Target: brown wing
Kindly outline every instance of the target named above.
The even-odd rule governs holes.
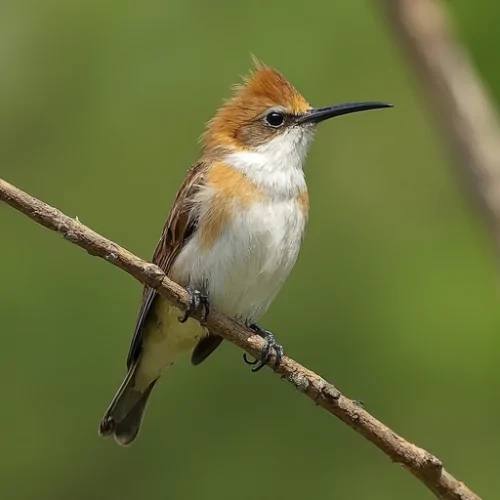
[[[165,225],[160,239],[154,252],[152,262],[157,265],[168,275],[173,263],[183,247],[192,235],[196,229],[198,221],[191,200],[195,194],[204,183],[204,177],[207,167],[207,163],[197,163],[190,169],[184,182],[180,188],[173,203],[170,214]],[[127,360],[127,368],[137,361],[141,350],[142,342],[142,328],[155,300],[158,295],[155,290],[145,286],[141,305]]]

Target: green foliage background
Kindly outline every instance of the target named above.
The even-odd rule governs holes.
[[[0,20],[0,175],[144,257],[149,259],[178,185],[198,153],[197,139],[209,118],[250,64],[250,51],[281,70],[316,106],[354,100],[386,100],[396,103],[395,109],[344,117],[321,126],[307,168],[312,207],[308,234],[297,267],[263,323],[275,332],[289,354],[338,385],[348,396],[363,400],[370,411],[401,434],[438,455],[450,470],[486,498],[498,498],[500,321],[494,258],[482,223],[465,193],[417,83],[373,1],[353,0],[341,2],[284,0],[243,2],[170,0],[116,1],[23,0],[2,2]],[[2,338],[0,436],[0,496],[7,499],[268,499],[415,499],[433,498],[416,480],[333,417],[319,409],[267,370],[255,375],[242,363],[241,352],[227,343],[203,366],[193,368],[183,359],[157,387],[139,440],[127,450],[97,438],[97,424],[124,373],[124,363],[140,297],[140,286],[127,275],[69,245],[6,206],[0,204],[0,330]],[[500,97],[498,60],[500,4],[485,0],[450,2],[459,30],[495,98]]]

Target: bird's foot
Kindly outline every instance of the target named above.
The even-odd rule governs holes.
[[[249,360],[246,353],[244,353],[243,358],[246,363],[253,366],[252,371],[256,372],[263,368],[269,361],[271,357],[271,350],[274,349],[275,355],[274,370],[280,365],[283,354],[283,350],[282,346],[276,343],[273,333],[260,327],[256,324],[251,324],[250,327],[255,333],[264,339],[266,343],[260,359]]]
[[[204,326],[208,317],[210,310],[210,305],[209,301],[208,296],[204,295],[198,290],[191,287],[186,288],[189,294],[189,300],[188,305],[183,315],[184,316],[179,317],[179,322],[185,323],[191,315],[201,309],[201,315],[200,322],[202,326]]]

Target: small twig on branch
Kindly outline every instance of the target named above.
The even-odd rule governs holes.
[[[315,373],[285,355],[276,371],[301,392],[362,435],[397,463],[402,465],[422,482],[441,499],[452,500],[479,500],[479,497],[445,470],[440,460],[425,450],[405,440],[372,416],[353,401],[345,397],[332,385]],[[0,199],[45,227],[59,233],[67,240],[84,249],[90,254],[102,258],[133,276],[142,283],[148,285],[176,306],[185,309],[188,298],[187,291],[166,277],[160,268],[137,257],[128,251],[90,229],[78,221],[67,216],[61,212],[0,179]],[[208,319],[207,326],[213,331],[255,357],[259,357],[264,347],[264,341],[247,328],[220,314],[213,310]],[[267,364],[272,366],[274,358]]]
[[[426,107],[434,113],[450,145],[451,152],[456,158],[455,165],[460,168],[471,192],[477,200],[490,227],[497,249],[500,254],[500,128],[494,106],[465,49],[455,37],[447,16],[445,5],[441,0],[380,0],[380,5],[397,37],[400,46],[413,64],[415,74],[421,81],[430,105]]]

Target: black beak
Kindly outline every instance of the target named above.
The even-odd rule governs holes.
[[[361,103],[349,103],[321,108],[316,108],[312,109],[302,116],[295,122],[298,124],[306,124],[311,123],[316,124],[330,118],[352,113],[368,110],[393,107],[392,104],[376,102],[363,102]]]

